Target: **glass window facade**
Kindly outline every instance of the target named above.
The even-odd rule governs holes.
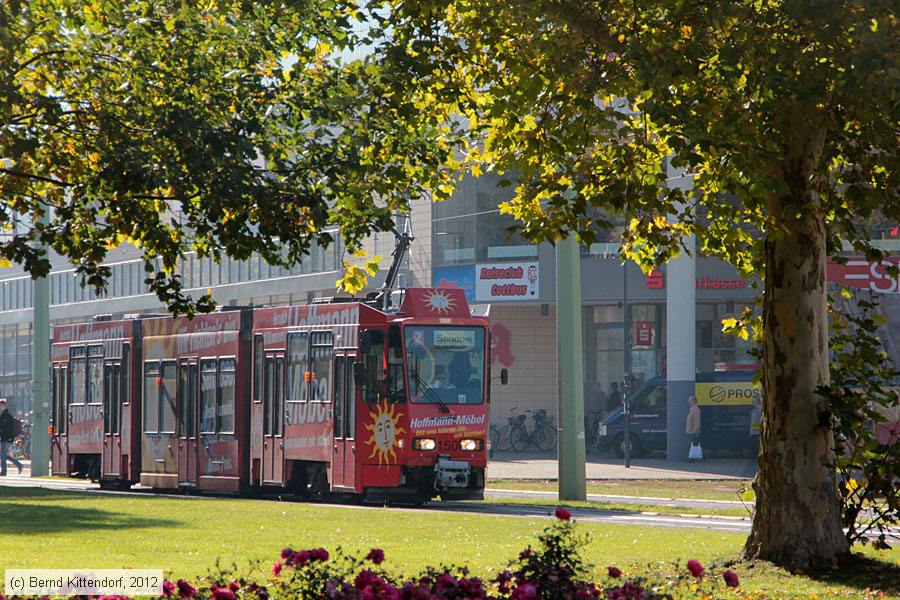
[[[513,186],[505,187],[501,185],[502,178],[494,174],[487,174],[477,178],[466,175],[451,199],[434,205],[433,212],[433,262],[435,266],[506,260],[514,258],[537,258],[537,246],[528,243],[517,233],[507,231],[516,224],[512,216],[500,214],[498,207],[500,203],[510,200],[514,195]]]

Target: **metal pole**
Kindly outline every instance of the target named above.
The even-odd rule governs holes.
[[[586,500],[583,351],[581,314],[582,302],[579,248],[574,236],[570,234],[568,238],[557,243],[556,248],[557,280],[557,343],[559,387],[558,394],[559,435],[558,440],[559,500]]]
[[[630,413],[629,396],[631,391],[630,380],[630,333],[628,309],[628,281],[627,270],[628,261],[623,262],[623,346],[624,350],[623,365],[622,399],[623,407],[624,431],[624,464],[625,468],[630,468]]]
[[[49,278],[45,276],[33,280],[33,296],[32,359],[33,383],[31,454],[31,477],[47,476],[49,472],[50,446],[48,431],[49,415],[50,377],[49,373],[50,351],[49,318]],[[48,207],[41,216],[38,222],[45,225],[49,222]]]

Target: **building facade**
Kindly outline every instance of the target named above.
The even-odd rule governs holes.
[[[513,191],[492,174],[477,178],[466,177],[452,199],[435,205],[425,200],[413,202],[411,218],[415,238],[400,276],[407,285],[463,288],[471,304],[490,305],[494,369],[492,420],[500,424],[515,411],[546,409],[553,416],[557,408],[556,289],[555,249],[551,244],[532,245],[508,230],[515,225],[511,217],[499,214],[498,204],[512,197]],[[666,319],[667,267],[645,274],[633,262],[623,265],[618,253],[623,222],[614,226],[599,243],[581,251],[585,393],[586,410],[600,415],[614,405],[626,379],[636,384],[665,372],[667,360]],[[257,257],[241,262],[225,259],[220,263],[188,253],[178,267],[188,289],[200,294],[209,290],[221,305],[276,305],[305,303],[317,297],[333,295],[343,259],[349,259],[340,243],[327,249],[314,248],[308,260],[289,269],[269,266]],[[750,343],[721,333],[721,319],[738,315],[757,298],[757,279],[742,279],[733,267],[715,259],[696,259],[696,364],[699,371],[745,367],[756,363]],[[70,266],[56,256],[50,278],[52,324],[86,321],[98,314],[152,312],[164,310],[154,295],[148,294],[139,252],[125,246],[110,253],[108,263],[113,273],[104,297],[81,285]],[[23,271],[12,268],[0,274],[0,345],[3,351],[0,394],[10,399],[15,410],[29,410],[31,397],[32,281]],[[846,266],[830,264],[830,280],[857,288],[864,294],[878,293],[886,322],[881,335],[896,364],[900,363],[900,283],[886,274],[884,268],[853,257]],[[393,234],[380,234],[367,241],[367,252],[383,256],[382,269],[370,286],[380,288],[394,245]],[[888,249],[900,251],[898,230],[886,226],[879,244]],[[499,385],[499,368],[509,369],[509,385]]]

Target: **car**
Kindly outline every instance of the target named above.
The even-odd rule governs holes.
[[[758,451],[761,402],[761,387],[754,380],[755,369],[696,373],[695,393],[701,410],[701,444],[704,450],[727,450],[752,455]],[[648,379],[628,400],[630,411],[630,456],[639,457],[654,451],[665,451],[667,436],[667,377],[663,375]],[[599,422],[596,442],[601,449],[613,449],[620,458],[625,453],[624,412],[621,406],[608,414]]]

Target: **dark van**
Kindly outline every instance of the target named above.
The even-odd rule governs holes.
[[[701,372],[696,374],[695,394],[701,409],[701,444],[704,450],[722,450],[735,451],[751,455],[757,451],[759,440],[759,422],[761,406],[761,388],[753,383],[754,370],[735,370],[731,371]],[[631,456],[639,457],[653,451],[665,451],[667,424],[666,401],[667,383],[664,375],[649,379],[628,399],[631,410],[630,428]],[[623,409],[618,407],[600,421],[597,434],[597,446],[607,449],[613,448],[618,456],[623,456],[625,447]]]

